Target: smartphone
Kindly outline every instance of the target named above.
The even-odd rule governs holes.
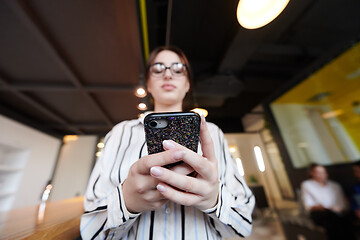
[[[201,118],[197,113],[193,112],[170,112],[168,113],[152,113],[146,116],[144,120],[145,135],[149,154],[152,154],[164,151],[162,144],[163,140],[172,140],[190,149],[195,152],[197,152],[198,148],[200,130]]]

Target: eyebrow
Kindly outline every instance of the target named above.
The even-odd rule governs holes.
[[[160,64],[166,65],[162,62],[156,62],[151,65]],[[171,65],[175,64],[180,63],[184,65],[186,65],[180,61],[181,62],[172,62]]]

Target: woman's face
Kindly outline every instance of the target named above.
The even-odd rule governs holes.
[[[156,76],[150,72],[149,77],[147,84],[147,88],[154,98],[155,104],[170,105],[174,105],[178,104],[182,102],[186,94],[189,90],[190,86],[189,80],[187,76],[187,72],[185,70],[184,74],[177,74],[173,75],[170,69],[166,69],[164,74],[156,74]],[[166,67],[171,67],[175,63],[182,63],[181,60],[177,54],[168,50],[160,51],[154,60],[153,63],[162,63]]]

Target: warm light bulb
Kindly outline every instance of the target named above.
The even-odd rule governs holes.
[[[139,103],[137,107],[139,110],[146,110],[147,109],[147,105],[144,103]]]
[[[137,89],[135,93],[136,96],[139,97],[145,97],[147,94],[145,89],[141,87],[137,88]]]
[[[97,145],[98,148],[104,148],[104,143],[103,142],[99,142]]]
[[[101,156],[101,152],[99,151],[97,152],[96,153],[96,157],[100,157]]]
[[[254,29],[259,28],[269,23],[275,19],[284,9],[288,5],[289,0],[239,0],[237,11],[237,18],[239,23],[245,28],[250,29]]]
[[[229,146],[229,150],[231,153],[235,153],[236,151],[236,147],[231,146],[230,148]]]
[[[63,137],[63,141],[65,144],[71,142],[71,141],[75,141],[79,138],[78,137],[77,135],[66,135]]]
[[[208,113],[209,112],[205,109],[201,108],[195,108],[190,111],[192,111],[198,113],[200,115],[204,115],[204,117],[207,117]]]

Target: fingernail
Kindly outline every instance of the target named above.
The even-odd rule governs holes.
[[[168,140],[164,140],[163,142],[163,146],[167,149],[171,149],[175,148],[175,146],[172,142]]]
[[[167,189],[163,186],[159,184],[156,186],[156,187],[158,191],[163,192],[167,191],[165,190]]]
[[[162,175],[163,171],[161,168],[157,167],[153,167],[150,169],[151,175],[152,175],[156,177],[158,177]]]
[[[201,115],[201,120],[202,118],[201,124],[203,124],[203,126],[206,122],[205,116],[202,114]]]
[[[178,160],[183,159],[183,158],[185,154],[185,152],[183,151],[177,151],[172,154],[172,155],[174,159]]]

